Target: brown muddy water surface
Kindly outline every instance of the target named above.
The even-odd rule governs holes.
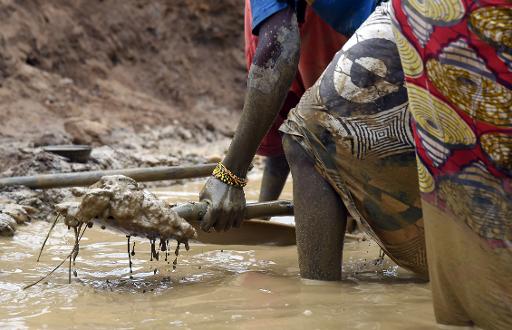
[[[57,226],[39,264],[35,261],[41,244],[50,226],[43,221],[20,227],[14,238],[0,238],[0,329],[52,329],[67,328],[122,329],[145,328],[218,329],[230,328],[249,329],[435,329],[431,298],[428,284],[419,281],[411,274],[399,268],[386,258],[381,264],[374,265],[380,250],[372,241],[349,241],[345,244],[344,263],[344,281],[337,283],[300,280],[295,247],[209,245],[192,242],[190,251],[181,250],[176,271],[172,269],[172,260],[150,261],[149,241],[135,238],[134,275],[130,280],[125,235],[95,227],[84,233],[75,267],[78,276],[72,278],[72,284],[67,284],[68,272],[67,263],[44,282],[26,290],[21,289],[43,276],[72,250],[73,236],[62,223]],[[174,186],[156,191],[160,196],[174,202],[195,200],[202,183],[195,182],[182,186]],[[248,200],[256,200],[259,182],[256,177],[247,191]],[[289,184],[282,198],[292,199]],[[292,218],[285,218],[282,222],[293,222]]]

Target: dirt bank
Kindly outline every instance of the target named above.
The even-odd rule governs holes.
[[[243,100],[246,73],[243,55],[243,0],[204,1],[200,0],[108,0],[47,1],[41,0],[22,1],[6,0],[0,2],[0,176],[4,176],[145,166],[184,164],[203,162],[213,155],[221,155],[233,133]],[[47,206],[60,200],[69,190],[38,192],[19,188],[0,192],[0,199],[33,206],[45,211],[39,216],[46,219],[51,212]],[[43,152],[40,146],[67,143],[85,143],[95,145],[92,160],[86,164],[72,163],[63,158]]]
[[[217,118],[232,119],[224,114],[239,109],[242,103],[245,77],[243,54],[243,0],[206,1],[198,0],[175,0],[171,2],[162,0],[56,1],[33,0],[29,1],[1,1],[0,9],[0,137],[27,140],[40,144],[42,135],[53,133],[58,141],[92,139],[71,133],[64,123],[82,120],[92,130],[94,143],[110,143],[110,130],[129,127],[137,131],[148,126],[163,126],[175,119],[188,129],[192,125],[208,126],[212,129],[217,128]]]

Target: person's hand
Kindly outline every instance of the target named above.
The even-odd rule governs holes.
[[[226,231],[233,227],[239,228],[242,222],[246,204],[245,194],[242,188],[232,186],[224,183],[214,177],[210,177],[200,193],[200,200],[205,201],[209,204],[208,209],[201,222],[201,228],[207,232],[213,227],[217,231]]]

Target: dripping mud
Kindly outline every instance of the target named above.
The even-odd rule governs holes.
[[[61,267],[67,258],[69,260],[68,277],[71,284],[72,266],[76,266],[76,259],[80,250],[80,242],[87,228],[92,228],[95,222],[99,224],[103,230],[107,227],[127,233],[127,255],[131,279],[133,274],[131,256],[135,254],[135,241],[130,252],[130,239],[133,234],[148,238],[150,242],[150,261],[159,260],[160,251],[165,252],[165,258],[167,262],[169,239],[174,239],[178,242],[175,252],[176,258],[173,263],[173,268],[175,269],[180,248],[180,243],[184,244],[187,251],[189,250],[188,240],[197,237],[196,231],[192,226],[170,207],[168,203],[156,196],[134,180],[128,177],[120,175],[102,177],[98,182],[83,190],[81,196],[72,200],[68,200],[56,205],[57,215],[42,244],[37,260],[39,261],[47,241],[61,216],[66,226],[74,232],[73,248],[69,255],[47,274],[32,284],[26,285],[25,290],[43,281]],[[157,238],[159,241],[159,247],[157,252],[156,245]],[[158,270],[154,268],[155,276]],[[75,269],[72,274],[77,274]]]

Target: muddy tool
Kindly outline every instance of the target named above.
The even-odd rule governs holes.
[[[164,241],[172,239],[185,243],[190,239],[197,239],[198,235],[195,228],[206,212],[208,206],[205,202],[183,204],[172,208],[166,202],[162,200],[131,178],[120,175],[102,177],[99,181],[85,190],[83,195],[77,200],[73,200],[55,205],[59,216],[63,217],[66,225],[72,228],[80,228],[83,224],[91,225],[96,224],[122,231],[128,235],[146,237],[150,239],[159,239]],[[239,230],[232,230],[238,232],[233,236],[221,237],[222,233],[201,234],[200,240],[212,242],[208,237],[212,235],[218,235],[220,241],[226,244],[225,239],[230,238],[230,244],[249,244],[250,238],[256,235],[263,237],[268,243],[272,229],[287,230],[285,225],[269,226],[269,222],[265,221],[261,225],[256,222],[243,232]],[[246,209],[245,218],[280,215],[293,215],[293,206],[291,202],[274,202],[249,204]],[[293,244],[295,239],[290,239],[289,235],[284,239],[279,237],[284,233],[276,233],[276,244],[283,245],[284,243]],[[264,232],[257,232],[259,225]]]
[[[246,219],[240,228],[233,228],[226,232],[216,232],[206,233],[200,229],[200,222],[207,209],[207,204],[203,202],[193,203],[188,203],[175,206],[173,210],[186,220],[196,229],[198,241],[210,244],[235,245],[263,245],[286,246],[296,244],[295,229],[294,225],[283,224],[265,220],[248,220],[253,219],[277,216],[293,216],[293,203],[290,201],[270,201],[272,202],[249,203],[247,204],[244,218]]]
[[[44,146],[43,149],[44,151],[56,154],[64,157],[74,162],[85,163],[89,160],[90,155],[92,151],[92,147],[88,145],[52,145],[50,146]]]
[[[110,170],[52,174],[0,178],[0,189],[9,186],[22,185],[34,189],[41,189],[80,186],[87,186],[95,183],[105,176],[118,175],[123,175],[140,182],[171,180],[205,177],[210,176],[216,164],[212,163],[206,164],[186,166],[175,166]]]
[[[79,252],[79,244],[87,228],[99,225],[103,230],[107,227],[124,232],[128,238],[127,251],[131,259],[130,242],[130,236],[139,236],[148,238],[151,243],[151,259],[159,259],[160,250],[164,252],[166,262],[171,238],[178,242],[175,253],[177,258],[182,243],[188,251],[190,239],[197,239],[198,235],[195,228],[189,221],[193,222],[197,226],[207,210],[209,204],[203,202],[195,203],[188,203],[172,207],[129,177],[117,175],[103,177],[96,183],[88,188],[79,199],[56,204],[57,216],[41,248],[39,257],[52,230],[60,217],[64,219],[65,224],[75,232],[75,243],[70,253],[48,275],[24,288],[28,288],[39,283],[60,267],[69,259],[69,282],[71,282],[72,269]],[[291,202],[283,201],[250,204],[246,207],[245,218],[278,215],[293,215],[293,206]],[[264,221],[261,230],[256,222],[253,226],[249,225],[249,231],[238,233],[236,237],[240,243],[247,244],[249,239],[255,235],[257,230],[265,231],[264,235],[267,241],[272,234],[267,221]],[[283,240],[280,236],[290,229],[282,225],[275,227],[283,229],[281,234],[274,233],[276,240],[275,245],[283,245]],[[159,240],[159,250],[156,249],[156,240]],[[231,244],[238,244],[231,238]],[[214,235],[205,233],[203,237]],[[218,238],[225,243],[226,238]],[[253,245],[260,242],[252,240]],[[132,263],[129,258],[130,272]],[[172,265],[176,265],[176,259]]]

